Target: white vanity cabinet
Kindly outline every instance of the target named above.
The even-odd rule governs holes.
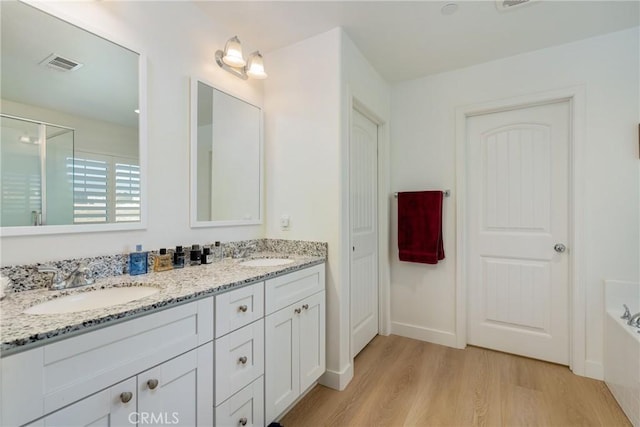
[[[266,315],[265,322],[265,399],[266,425],[275,420],[311,386],[315,383],[325,370],[325,273],[323,265],[302,270],[267,281],[265,285]]]
[[[1,398],[2,411],[0,425],[6,426],[22,425],[46,416],[34,425],[75,425],[75,415],[95,410],[95,421],[115,408],[114,414],[121,414],[120,385],[134,381],[135,385],[125,392],[132,392],[135,404],[127,403],[127,418],[130,410],[172,412],[174,408],[182,412],[185,421],[175,424],[206,426],[213,425],[213,298],[211,297],[146,315],[5,357],[0,360],[2,377]],[[154,389],[149,389],[148,380],[158,380]],[[112,424],[118,419],[116,415],[108,417]]]
[[[209,343],[183,354],[137,375],[70,405],[29,425],[29,427],[74,427],[97,426],[112,427],[145,425],[212,426],[212,406],[201,407],[200,402],[208,404],[203,397],[212,394],[211,389],[213,381],[212,363],[213,353],[213,342]]]
[[[45,345],[0,358],[0,426],[121,426],[166,425],[208,427],[263,427],[279,416],[325,372],[325,267],[323,263],[198,300],[136,317],[116,324],[51,342]]]

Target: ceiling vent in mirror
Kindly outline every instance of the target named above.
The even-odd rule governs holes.
[[[83,64],[68,58],[66,58],[56,54],[52,54],[39,63],[60,71],[74,71],[83,66]]]
[[[518,9],[523,6],[534,3],[540,0],[496,0],[496,8],[500,11],[505,11]]]

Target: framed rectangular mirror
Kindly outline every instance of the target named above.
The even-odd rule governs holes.
[[[262,112],[259,107],[217,89],[213,85],[192,77],[191,84],[191,196],[190,221],[191,227],[204,227],[261,224],[263,216],[263,192],[262,177],[263,161]]]
[[[0,229],[3,236],[29,235],[137,229],[146,227],[145,197],[146,177],[146,69],[144,55],[122,45],[56,16],[56,7],[39,3],[37,7],[18,1],[1,2],[1,73],[0,136],[1,162]]]

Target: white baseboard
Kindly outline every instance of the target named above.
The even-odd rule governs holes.
[[[602,363],[590,360],[585,360],[585,369],[584,376],[587,377],[599,380],[604,380],[604,368]]]
[[[353,368],[353,364],[351,362],[347,367],[340,372],[328,370],[322,375],[318,382],[322,385],[336,390],[341,391],[345,389],[352,379],[354,374]]]
[[[428,342],[442,345],[450,347],[457,348],[456,336],[455,333],[418,326],[399,322],[392,322],[392,332],[393,334]]]

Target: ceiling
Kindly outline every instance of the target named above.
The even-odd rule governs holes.
[[[640,1],[537,1],[502,12],[498,10],[494,0],[468,1],[201,1],[195,3],[219,26],[221,22],[241,39],[255,45],[250,47],[267,53],[339,26],[343,28],[365,56],[387,81],[396,82],[451,70],[616,31],[640,25]],[[457,3],[458,9],[453,15],[443,15],[440,8],[449,3]],[[265,60],[268,69],[268,54]]]
[[[119,124],[130,127],[137,127],[138,115],[134,112],[138,107],[138,54],[23,3],[8,1],[0,1],[1,12],[0,16],[1,88],[2,98],[47,109]],[[60,71],[45,65],[41,62],[52,53],[85,64],[75,71]]]

